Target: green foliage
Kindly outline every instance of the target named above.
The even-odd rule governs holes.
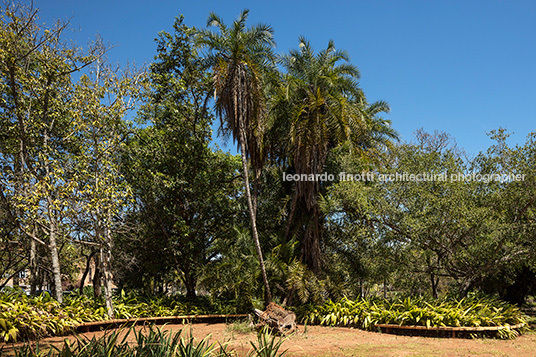
[[[281,336],[277,336],[271,333],[268,327],[264,326],[259,332],[257,338],[258,341],[256,345],[254,342],[250,342],[253,348],[253,350],[247,356],[269,357],[284,356],[287,352],[286,350],[280,353],[279,352],[280,347],[286,339]]]
[[[67,297],[61,305],[47,293],[34,297],[12,293],[8,294],[0,293],[0,336],[5,341],[14,341],[18,339],[33,339],[48,336],[56,336],[72,332],[76,326],[83,322],[100,321],[109,319],[103,301],[89,298],[85,296],[77,296]],[[114,313],[116,318],[125,319],[144,317],[157,317],[213,313],[222,314],[235,312],[234,306],[225,301],[216,301],[206,297],[193,300],[178,296],[173,297],[163,296],[159,297],[116,297],[114,301]]]
[[[228,241],[233,235],[237,209],[235,200],[238,195],[238,188],[235,180],[238,170],[237,158],[210,147],[213,113],[207,104],[211,95],[208,75],[190,40],[191,29],[178,18],[174,25],[174,33],[161,33],[158,39],[158,54],[149,74],[150,84],[146,93],[146,100],[138,113],[138,120],[146,125],[135,130],[137,134],[128,141],[128,149],[123,161],[123,171],[134,192],[137,206],[130,214],[130,225],[137,227],[138,234],[128,234],[119,238],[115,256],[122,266],[116,270],[116,276],[131,288],[147,287],[152,279],[169,282],[185,288],[189,297],[195,296],[202,269],[218,254],[213,247],[221,240]]]
[[[60,308],[60,304],[55,300],[51,299],[47,292],[37,297],[30,298],[12,294],[6,295],[2,294],[2,299],[0,299],[0,325],[2,337],[6,341],[15,341],[18,337],[27,338],[33,338],[45,336],[53,334],[60,334],[72,329],[77,323],[82,321],[73,316],[69,316]]]
[[[285,69],[287,73],[283,74],[279,90],[272,97],[276,131],[284,131],[284,134],[273,140],[285,148],[284,158],[290,163],[287,172],[308,177],[314,177],[323,173],[328,155],[337,146],[350,142],[354,156],[360,155],[378,158],[378,154],[390,145],[390,140],[396,138],[396,134],[390,127],[389,122],[379,117],[380,113],[389,111],[389,106],[384,102],[368,104],[363,91],[358,84],[359,72],[356,66],[350,63],[348,53],[335,48],[332,40],[325,49],[316,53],[308,41],[300,36],[298,49],[280,57],[279,62]],[[301,245],[301,259],[315,273],[320,273],[323,257],[322,246],[325,224],[324,216],[320,209],[319,202],[329,183],[311,179],[305,180],[299,179],[294,184],[286,233],[287,239],[293,235],[299,237]]]
[[[530,136],[523,147],[508,148],[503,141],[504,132],[497,134],[499,142],[473,160],[469,160],[450,135],[442,133],[431,134],[418,130],[415,143],[404,143],[393,148],[390,160],[381,172],[392,176],[407,174],[408,179],[381,180],[377,174],[372,181],[341,181],[332,186],[324,197],[322,208],[327,217],[327,247],[334,257],[331,267],[352,273],[362,295],[382,284],[385,289],[415,295],[429,294],[436,297],[448,292],[462,297],[472,290],[480,288],[489,294],[498,293],[503,298],[509,297],[501,288],[501,283],[521,277],[519,273],[534,266],[533,247],[534,238],[533,202],[526,199],[533,196],[534,188],[528,169],[536,157],[534,140]],[[342,171],[358,173],[368,170],[354,160],[348,152],[340,149],[332,152],[332,163]],[[506,180],[485,182],[474,179],[456,179],[459,174],[526,174],[525,181]],[[409,174],[421,175],[421,179],[411,181]],[[508,299],[512,302],[522,303],[522,299]],[[349,276],[346,280],[350,285],[352,280]]]
[[[225,346],[218,346],[214,343],[209,342],[210,335],[199,341],[195,340],[192,335],[183,337],[183,329],[173,333],[150,325],[147,329],[137,331],[132,328],[115,330],[110,333],[98,338],[77,337],[76,343],[72,344],[66,340],[61,347],[53,347],[47,351],[40,351],[38,346],[34,347],[28,343],[15,351],[15,357],[51,357],[55,356],[68,357],[84,357],[101,356],[128,357],[132,356],[171,357],[177,356],[184,357],[228,356]],[[130,334],[134,335],[135,343],[127,342]]]
[[[201,283],[212,295],[233,301],[233,305],[244,311],[251,311],[253,307],[263,308],[260,306],[255,306],[255,296],[262,296],[259,263],[256,257],[255,248],[250,236],[249,232],[245,230],[241,231],[237,230],[235,241],[225,246],[220,247],[222,254],[211,262],[211,265],[206,268]]]
[[[536,132],[529,135],[524,145],[507,146],[508,133],[502,128],[489,134],[495,145],[469,160],[448,134],[417,131],[416,142],[392,146],[397,134],[380,115],[390,109],[385,102],[369,103],[359,85],[359,71],[331,41],[324,50],[317,53],[303,37],[298,48],[281,57],[276,69],[272,27],[262,24],[246,28],[247,9],[229,27],[214,13],[208,23],[215,31],[186,27],[182,17],[176,18],[172,33],[161,32],[157,40],[157,54],[146,76],[129,70],[117,71],[105,63],[107,49],[99,38],[84,51],[63,41],[67,22],[44,28],[32,6],[4,4],[0,12],[0,196],[0,287],[28,266],[32,291],[39,284],[53,289],[57,302],[46,295],[31,298],[6,294],[0,295],[0,334],[3,341],[65,333],[78,323],[111,317],[128,318],[214,312],[243,312],[261,302],[263,280],[266,294],[289,305],[384,293],[385,297],[396,292],[437,297],[449,293],[462,297],[477,289],[521,305],[528,294],[535,292],[536,212]],[[500,313],[486,312],[486,302],[474,302],[478,308],[461,299],[468,312],[456,310],[448,299],[431,309],[424,301],[393,302],[358,300],[331,307],[361,313],[364,317],[321,310],[314,319],[342,325],[374,326],[374,321],[481,326],[503,324],[516,313],[499,304]],[[74,281],[86,248],[103,276],[107,303],[84,297],[70,297],[61,305],[66,274]],[[330,182],[282,180],[283,174],[363,173],[446,175],[447,180]],[[213,148],[211,127],[216,113],[222,118],[222,131],[239,143],[243,155],[240,173],[240,158]],[[111,298],[111,280],[128,289],[142,289],[147,293],[184,290],[189,298],[131,296]],[[495,175],[514,173],[525,179],[481,182],[448,179],[456,173]],[[140,125],[132,128],[124,116],[140,96],[144,100],[136,115]],[[199,290],[212,296],[192,301]],[[102,286],[96,273],[94,286]],[[143,78],[145,91],[138,93]]]
[[[448,298],[437,300],[429,300],[422,298],[410,298],[391,300],[377,299],[359,299],[354,301],[344,298],[336,302],[330,301],[321,306],[309,308],[308,311],[300,311],[302,319],[314,324],[355,327],[368,330],[375,330],[377,324],[413,325],[431,327],[440,327],[444,326],[457,327],[504,326],[526,323],[525,319],[517,307],[499,300],[487,297],[470,296],[459,300]]]

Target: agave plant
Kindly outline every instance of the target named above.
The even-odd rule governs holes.
[[[289,336],[285,338],[275,335],[271,333],[266,325],[258,334],[258,340],[257,344],[250,342],[253,348],[248,355],[249,356],[267,357],[284,356],[288,350],[281,352],[278,351],[283,343]]]

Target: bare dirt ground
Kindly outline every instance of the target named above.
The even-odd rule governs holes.
[[[403,336],[385,334],[346,328],[336,328],[316,326],[300,327],[299,332],[286,340],[280,351],[287,350],[287,356],[440,356],[536,356],[536,332],[529,332],[513,340],[481,339],[457,339]],[[195,339],[201,339],[208,335],[213,342],[227,343],[227,348],[236,351],[237,356],[245,356],[251,349],[250,341],[256,342],[256,332],[243,333],[225,324],[199,324],[190,325],[166,325],[160,327],[175,332],[182,329],[185,336],[189,336],[190,328]],[[63,336],[44,339],[38,342],[41,348],[52,345],[61,345],[64,339],[76,340],[74,336]],[[19,344],[13,345],[4,345],[4,355],[10,355]],[[82,335],[89,338],[101,336],[106,332],[90,332]],[[134,340],[132,334],[129,339]],[[139,329],[144,327],[135,327]]]

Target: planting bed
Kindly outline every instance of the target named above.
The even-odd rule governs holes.
[[[417,336],[464,338],[481,337],[499,337],[500,332],[504,330],[513,330],[517,331],[526,326],[523,322],[512,326],[496,326],[474,327],[442,327],[410,326],[391,324],[379,324],[375,325],[382,332],[390,334]]]
[[[350,328],[300,325],[298,334],[292,336],[283,343],[282,350],[288,349],[288,356],[399,356],[532,356],[536,350],[536,334],[530,332],[512,340],[484,339],[462,339],[401,336],[360,330]],[[236,356],[245,356],[251,348],[250,341],[256,341],[256,334],[252,332],[241,333],[233,330],[229,324],[219,323],[215,324],[197,323],[192,325],[172,324],[160,327],[175,332],[181,329],[187,334],[192,331],[194,337],[199,340],[210,334],[212,342],[228,343],[228,347],[236,352]],[[74,335],[65,337],[52,337],[44,339],[39,342],[42,347],[53,345],[59,346],[63,343],[64,339],[75,340]],[[13,345],[4,345],[4,356],[12,355],[14,347],[22,345],[20,343]],[[96,331],[82,334],[89,338],[102,336],[107,332],[101,331]],[[141,325],[135,329],[143,329]]]
[[[93,331],[98,331],[110,329],[110,328],[129,327],[133,325],[144,325],[153,324],[158,325],[172,323],[182,323],[184,322],[189,323],[194,321],[208,323],[227,322],[243,318],[247,318],[248,314],[233,314],[231,315],[189,315],[177,316],[155,317],[128,319],[120,319],[82,323],[76,327],[76,331],[81,333]]]

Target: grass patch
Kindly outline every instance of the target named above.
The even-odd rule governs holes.
[[[226,331],[232,334],[236,333],[239,334],[248,334],[254,332],[255,330],[254,326],[248,321],[247,320],[243,320],[241,321],[237,321],[226,325]]]

